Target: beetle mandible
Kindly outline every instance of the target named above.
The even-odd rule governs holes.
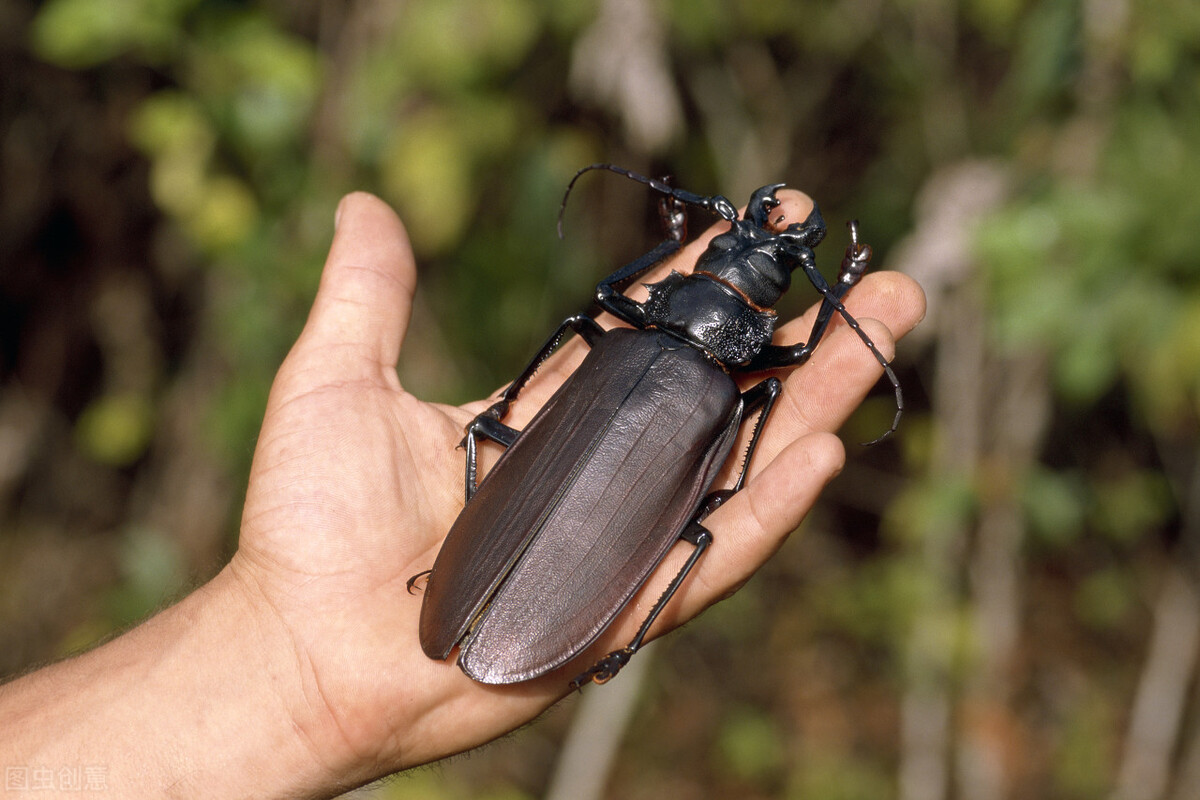
[[[652,624],[713,540],[702,521],[744,485],[750,461],[782,385],[771,376],[740,392],[730,373],[768,371],[806,362],[836,313],[842,316],[879,361],[895,390],[897,413],[881,440],[896,430],[903,408],[902,390],[890,364],[841,303],[868,267],[872,250],[858,241],[857,223],[849,223],[851,240],[833,287],[818,272],[813,251],[827,231],[816,205],[805,221],[775,231],[770,219],[781,183],[756,189],[741,219],[728,198],[693,194],[609,164],[593,164],[579,171],[567,187],[563,208],[576,181],[589,170],[604,169],[640,182],[665,195],[659,206],[669,234],[664,242],[598,283],[595,298],[598,305],[632,327],[606,330],[584,313],[565,319],[493,405],[466,427],[466,503],[429,571],[419,623],[420,642],[428,657],[445,661],[457,645],[460,668],[482,683],[511,683],[535,678],[573,659],[606,629],[680,538],[695,548],[627,646],[610,653],[572,681],[574,686],[611,679],[640,647]],[[584,361],[521,432],[502,422],[511,404],[568,333],[573,331],[591,347]],[[714,237],[690,274],[674,272],[649,287],[649,299],[640,303],[623,294],[624,288],[682,248],[687,205],[709,210],[729,223],[729,230]],[[799,268],[824,298],[807,342],[790,346],[772,344],[776,304]],[[712,482],[727,458],[744,419],[758,412],[734,486],[712,491]],[[477,485],[477,446],[482,438],[506,447],[492,471]]]

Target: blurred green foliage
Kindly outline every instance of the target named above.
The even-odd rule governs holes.
[[[80,448],[92,458],[103,463],[124,466],[132,463],[143,455],[153,432],[153,409],[145,398],[134,395],[110,396],[99,397],[83,411],[76,425],[76,433]]]
[[[797,769],[794,783],[790,785],[785,796],[789,800],[868,800],[889,796],[892,791],[891,781],[879,767],[861,759],[846,758],[833,754],[818,753]]]
[[[592,0],[415,0],[403,4],[202,0],[51,0],[29,6],[23,47],[103,97],[146,168],[148,273],[186,295],[196,319],[185,346],[135,387],[101,379],[65,412],[76,453],[113,481],[160,469],[178,443],[166,406],[183,394],[199,446],[216,452],[230,486],[242,486],[272,375],[305,319],[341,194],[358,188],[378,192],[401,212],[420,260],[422,288],[400,378],[419,396],[458,403],[505,382],[558,318],[577,309],[597,277],[645,247],[650,203],[641,189],[599,177],[581,187],[566,212],[566,242],[555,240],[554,222],[564,185],[579,166],[603,159],[736,199],[765,182],[785,179],[815,195],[832,227],[820,263],[832,266],[842,241],[836,221],[855,215],[885,264],[891,247],[927,223],[914,200],[945,170],[969,161],[999,165],[1007,191],[964,234],[959,274],[930,281],[930,294],[979,302],[988,399],[1001,393],[1012,361],[1044,360],[1048,420],[1027,458],[1006,453],[1018,426],[993,409],[982,415],[978,464],[947,464],[956,396],[939,396],[940,348],[965,334],[942,331],[899,352],[911,406],[897,443],[851,457],[835,500],[814,515],[808,538],[713,618],[714,663],[749,661],[747,687],[670,659],[663,670],[689,705],[646,720],[641,741],[670,741],[694,796],[895,797],[901,695],[914,685],[970,686],[990,643],[975,625],[981,520],[1008,510],[1021,526],[1010,552],[1020,589],[1020,662],[1010,669],[1009,724],[1031,743],[1018,770],[1034,796],[1099,797],[1113,787],[1112,756],[1143,651],[1157,572],[1195,535],[1186,525],[1200,414],[1200,18],[1195,0],[882,0],[878,2],[632,2],[658,23],[633,53],[620,52],[622,27],[607,33],[621,66],[653,71],[635,56],[659,55],[683,121],[651,147],[619,132],[637,99],[592,99],[575,84],[589,66],[580,46],[610,4]],[[129,511],[126,519],[97,514],[97,528],[117,531],[114,562],[122,581],[67,640],[147,614],[208,564]],[[534,796],[538,783],[526,775],[498,779],[421,773],[379,786],[376,797]],[[831,695],[857,712],[858,731],[831,745],[798,718],[833,719]],[[868,440],[891,419],[886,393],[848,424],[847,440]],[[667,97],[650,97],[651,108],[667,116]],[[771,641],[772,664],[752,660]],[[812,299],[790,297],[790,314]],[[732,710],[704,712],[722,699]]]
[[[119,550],[119,557],[124,580],[108,595],[106,604],[109,615],[119,627],[130,626],[173,600],[186,580],[186,566],[179,544],[166,533],[149,529],[135,528],[126,532]]]
[[[741,780],[766,782],[784,766],[783,737],[772,717],[758,710],[742,708],[733,710],[721,725],[718,743],[719,753],[730,771]]]
[[[1052,788],[1053,796],[1067,798],[1092,798],[1105,796],[1110,785],[1109,769],[1118,734],[1118,724],[1111,701],[1094,693],[1065,709],[1068,717],[1062,722],[1062,734],[1054,769]]]

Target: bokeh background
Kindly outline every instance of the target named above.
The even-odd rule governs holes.
[[[884,386],[846,428],[850,463],[796,537],[741,593],[646,655],[649,670],[628,682],[633,716],[582,723],[578,698],[485,751],[357,791],[372,798],[582,798],[587,788],[617,797],[942,800],[1030,797],[1190,800],[1200,796],[1200,588],[1196,545],[1200,538],[1200,5],[1193,0],[566,0],[543,4],[527,0],[0,0],[0,675],[65,655],[137,621],[215,572],[231,552],[251,453],[272,375],[299,329],[316,285],[338,197],[356,187],[376,191],[401,211],[420,257],[422,286],[400,377],[419,396],[452,402],[480,396],[508,380],[558,320],[579,308],[596,279],[654,242],[653,201],[644,188],[610,175],[590,175],[567,209],[565,242],[553,234],[561,191],[578,166],[605,160],[743,203],[753,187],[783,180],[815,196],[832,228],[819,259],[832,274],[846,240],[840,222],[856,216],[880,266],[907,271],[926,286],[931,313],[897,359],[910,407],[898,437],[869,451],[852,446],[887,427],[893,398]],[[567,736],[583,742],[584,767],[561,765]],[[813,298],[795,290],[783,311],[796,313]]]

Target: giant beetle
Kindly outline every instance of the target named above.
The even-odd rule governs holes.
[[[419,626],[420,643],[428,657],[445,661],[457,645],[460,669],[478,682],[500,684],[530,680],[568,662],[598,637],[631,599],[678,539],[695,548],[627,647],[610,653],[572,682],[574,686],[611,679],[640,647],[650,627],[713,540],[702,520],[742,487],[759,437],[782,387],[777,377],[768,377],[742,393],[729,373],[768,371],[800,364],[809,358],[835,313],[842,315],[882,365],[895,390],[897,413],[883,439],[895,430],[904,407],[900,385],[889,363],[841,303],[866,270],[872,250],[859,242],[855,221],[837,282],[831,287],[816,268],[814,250],[827,231],[816,205],[805,220],[776,231],[770,218],[781,183],[755,190],[742,219],[726,197],[696,195],[609,164],[594,164],[579,171],[567,187],[563,208],[577,179],[592,169],[610,170],[663,193],[660,209],[669,235],[661,244],[599,282],[595,303],[630,326],[606,330],[585,313],[565,319],[493,405],[473,419],[466,428],[466,502],[428,574]],[[572,330],[592,348],[583,362],[522,431],[503,424],[509,407],[542,364]],[[684,237],[687,205],[707,209],[729,223],[729,230],[714,237],[690,275],[674,272],[649,287],[649,299],[639,303],[622,293],[635,280],[681,249]],[[824,297],[808,341],[790,346],[772,345],[776,303],[799,268]],[[734,486],[710,492],[746,417],[758,412]],[[482,438],[507,448],[493,468],[477,486],[477,447]]]

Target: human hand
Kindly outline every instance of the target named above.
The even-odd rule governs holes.
[[[484,686],[469,679],[451,662],[434,662],[423,654],[416,634],[421,598],[406,591],[408,578],[429,568],[463,501],[463,453],[456,449],[465,425],[490,403],[486,400],[458,408],[421,402],[403,390],[395,371],[409,319],[416,272],[403,226],[387,206],[370,195],[354,194],[342,201],[334,240],[308,324],[275,379],[252,470],[239,547],[223,578],[245,595],[278,650],[276,680],[293,711],[293,724],[328,771],[330,785],[347,786],[470,748],[527,722],[568,692],[568,681],[601,654],[625,644],[686,555],[685,544],[673,552],[622,615],[584,656],[544,678],[511,686]],[[880,366],[851,330],[837,322],[809,363],[791,372],[760,443],[746,487],[705,520],[715,543],[655,626],[655,636],[675,627],[735,590],[783,543],[845,460],[841,443],[833,433],[879,379]],[[924,313],[924,296],[912,281],[895,273],[873,273],[848,295],[846,305],[889,359],[894,340],[914,327]],[[573,339],[544,365],[504,421],[520,429],[582,358],[586,345]],[[807,196],[786,189],[778,194],[787,222],[802,221],[812,206]],[[808,336],[816,309],[782,327],[775,341],[791,343]],[[686,247],[670,267],[687,272],[719,225]],[[481,475],[494,461],[496,448],[485,447],[480,459]],[[731,464],[716,483],[727,486]]]

